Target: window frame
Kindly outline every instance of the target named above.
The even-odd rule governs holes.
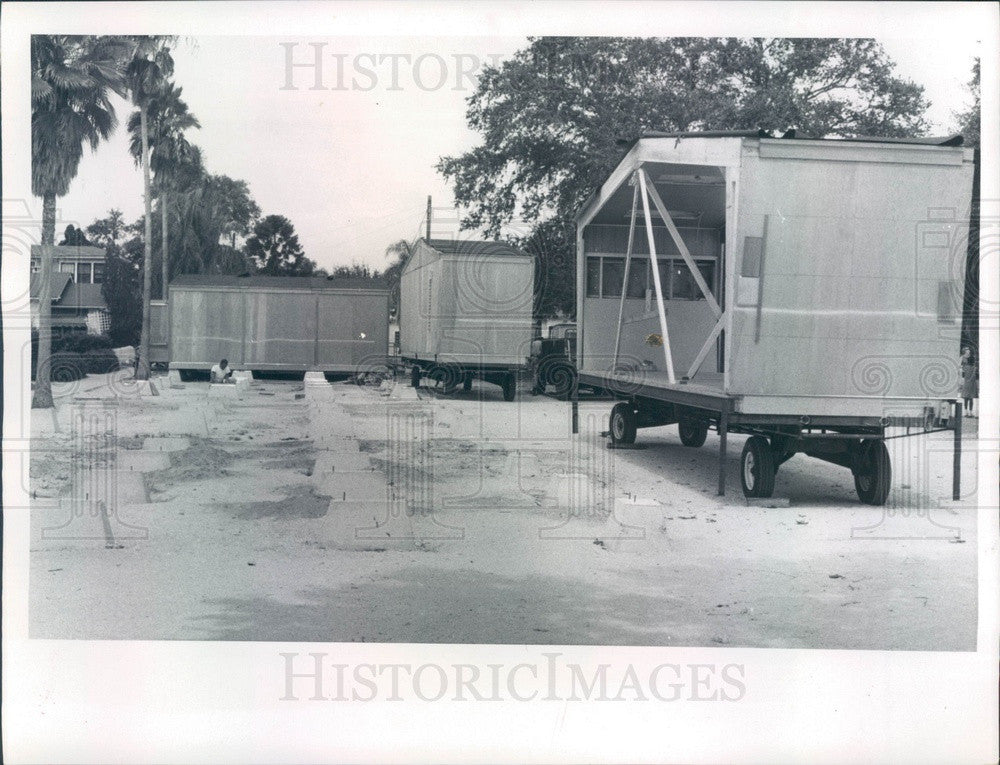
[[[603,253],[586,253],[585,293],[588,299],[620,299],[621,292],[608,296],[604,296],[604,259],[625,260],[625,254]],[[688,269],[686,262],[680,255],[658,255],[657,260],[661,273],[661,287],[665,300],[682,300],[688,302],[707,299],[698,288],[696,297],[674,297],[673,267]],[[717,300],[720,256],[691,256],[697,266],[706,263],[712,264],[712,279],[707,281],[712,296]],[[652,259],[648,254],[632,255],[632,264],[639,260],[645,261],[645,292],[654,293],[652,274]],[[597,261],[597,281],[595,295],[591,291],[590,266],[592,260]],[[629,274],[625,272],[624,276],[626,291],[629,287]],[[626,299],[642,300],[646,297],[633,297],[626,292]],[[705,274],[699,266],[699,271],[704,279]]]

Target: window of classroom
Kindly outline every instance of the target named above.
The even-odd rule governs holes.
[[[624,279],[624,257],[588,256],[587,261],[586,297],[620,298]],[[665,299],[682,300],[703,300],[704,296],[685,262],[679,258],[658,258],[661,288]],[[626,296],[631,299],[643,299],[648,291],[652,292],[654,288],[650,259],[643,257],[634,257],[630,263]],[[696,266],[713,296],[716,291],[715,276],[717,262],[713,259],[696,259]]]
[[[605,298],[613,298],[621,296],[624,280],[624,258],[602,258],[602,278],[601,295]]]

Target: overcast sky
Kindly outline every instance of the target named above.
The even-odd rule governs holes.
[[[283,214],[292,220],[307,255],[324,268],[356,261],[383,267],[385,247],[401,238],[411,239],[422,232],[427,195],[433,195],[437,236],[456,232],[451,192],[433,168],[440,157],[466,151],[480,140],[465,124],[465,108],[477,71],[488,62],[505,58],[527,43],[524,38],[336,38],[200,37],[181,40],[175,52],[175,80],[202,127],[188,134],[202,149],[209,172],[246,180],[264,214]],[[120,126],[113,138],[85,157],[67,196],[59,200],[59,235],[68,221],[84,226],[117,206],[130,222],[142,214],[142,178],[128,154],[124,127],[130,106],[117,101]],[[932,51],[908,41],[882,40],[901,75],[922,84],[932,105],[928,113],[936,134],[954,130],[953,113],[968,105],[966,86],[976,52],[967,45],[941,46]],[[287,89],[286,45],[290,44],[294,63],[313,63],[317,44],[322,57],[322,90],[314,90],[316,69],[303,67],[292,69],[292,89]]]

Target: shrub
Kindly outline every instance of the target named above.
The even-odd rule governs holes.
[[[78,353],[60,351],[52,354],[50,358],[50,379],[54,382],[70,382],[83,378],[86,373],[86,364],[84,356]]]
[[[86,352],[83,356],[85,363],[85,371],[89,374],[101,374],[113,372],[119,370],[119,364],[117,356],[113,350],[105,348],[94,348]]]
[[[110,338],[105,335],[93,335],[81,332],[75,332],[53,339],[53,352],[59,352],[63,351],[73,353],[84,354],[92,350],[105,350],[113,348]]]

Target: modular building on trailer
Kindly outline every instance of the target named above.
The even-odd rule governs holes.
[[[724,493],[726,433],[749,433],[741,460],[741,480],[746,496],[771,496],[777,467],[798,451],[851,469],[862,501],[884,504],[892,475],[885,438],[940,429],[955,430],[953,493],[958,493],[961,410],[954,405],[959,381],[959,339],[973,168],[973,151],[961,148],[961,138],[904,140],[882,139],[812,140],[759,133],[646,134],[637,141],[577,217],[579,383],[600,386],[620,399],[610,417],[610,440],[621,445],[634,441],[637,428],[678,423],[683,443],[700,447],[710,427],[720,434],[719,493]]]
[[[434,378],[447,393],[460,385],[469,391],[474,377],[501,386],[506,400],[514,400],[518,373],[526,366],[532,335],[534,263],[530,256],[506,244],[498,242],[420,239],[415,244],[403,268],[400,281],[400,358],[410,366],[412,384],[416,387],[424,375]]]
[[[181,370],[206,370],[225,357],[232,367],[259,371],[351,373],[387,362],[389,311],[389,290],[364,279],[336,279],[300,277],[182,275],[170,284],[167,306],[169,333],[169,367]]]

